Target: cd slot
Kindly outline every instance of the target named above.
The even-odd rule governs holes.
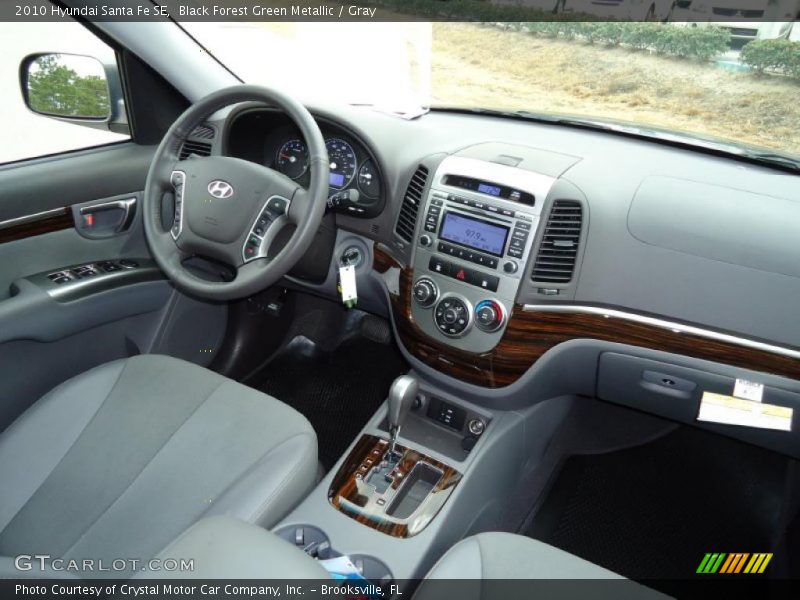
[[[462,213],[466,215],[478,217],[499,225],[511,227],[510,226],[514,224],[512,220],[501,218],[495,214],[480,210],[468,208],[460,205],[454,205],[449,203],[445,206],[449,212],[455,212]]]

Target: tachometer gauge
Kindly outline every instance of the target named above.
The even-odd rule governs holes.
[[[326,141],[326,148],[328,152],[330,163],[330,176],[329,181],[330,187],[340,189],[348,186],[352,181],[355,175],[357,166],[356,156],[352,147],[346,142],[340,139],[333,138]]]
[[[276,159],[276,165],[278,170],[282,173],[293,179],[297,179],[303,175],[308,168],[308,154],[306,146],[304,142],[298,139],[293,139],[284,143],[278,151]]]
[[[380,193],[380,183],[377,171],[371,159],[363,163],[358,172],[358,188],[363,195],[370,199],[377,199]]]

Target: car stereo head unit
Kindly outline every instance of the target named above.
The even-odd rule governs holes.
[[[421,213],[425,218],[415,246],[412,314],[420,327],[428,334],[458,348],[474,352],[486,352],[499,341],[514,303],[539,220],[541,208],[537,198],[545,199],[554,179],[526,170],[470,158],[451,156],[440,162]]]

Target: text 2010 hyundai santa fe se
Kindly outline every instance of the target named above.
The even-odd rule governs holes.
[[[728,30],[661,23],[437,23],[379,15],[372,22],[105,20],[29,17],[0,24],[2,131],[0,163],[0,573],[17,594],[194,595],[399,595],[432,598],[684,596],[697,589],[739,591],[766,584],[777,594],[800,573],[800,503],[800,191],[799,74],[773,57],[798,50],[792,39],[758,40],[731,50]]]

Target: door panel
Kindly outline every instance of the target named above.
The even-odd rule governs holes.
[[[0,300],[10,296],[13,283],[19,279],[45,271],[52,271],[71,265],[87,262],[121,257],[140,258],[149,256],[149,250],[145,241],[141,224],[141,211],[137,210],[132,223],[128,230],[105,238],[93,240],[82,236],[74,226],[72,211],[70,211],[66,227],[51,231],[41,229],[28,232],[23,238],[4,242],[0,229]],[[3,195],[0,191],[0,206],[3,202]],[[0,187],[3,178],[0,173]]]
[[[155,147],[126,143],[0,166],[0,222],[53,209],[68,207],[84,202],[142,190]]]
[[[0,431],[45,392],[72,376],[107,361],[140,353],[165,352],[206,366],[212,360],[225,332],[227,305],[206,303],[180,293],[165,279],[151,257],[142,228],[141,194],[154,148],[131,143],[0,167]]]

